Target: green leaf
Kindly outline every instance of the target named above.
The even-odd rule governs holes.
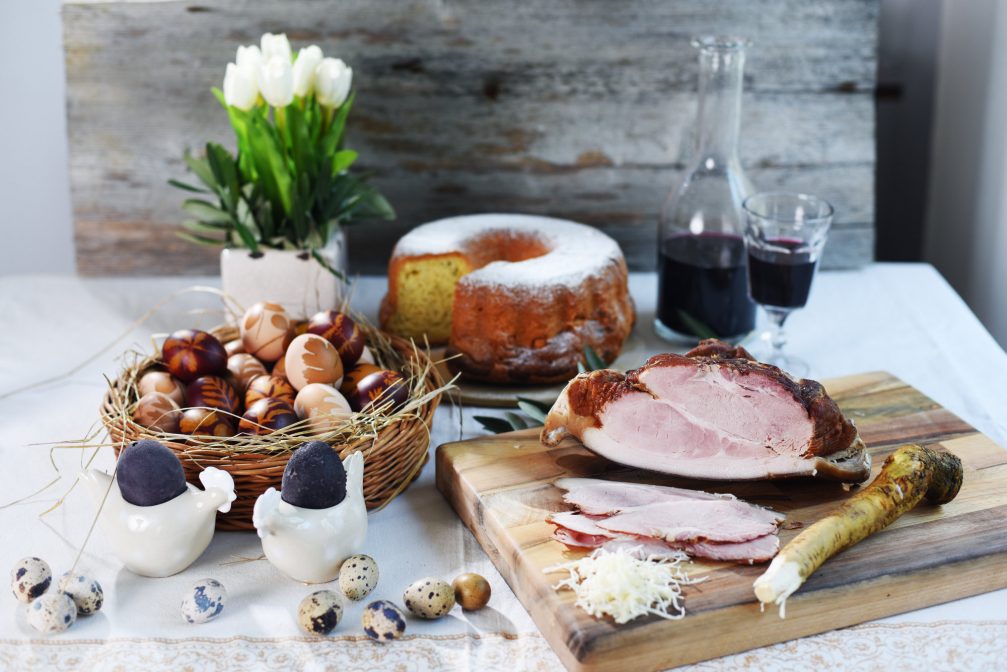
[[[292,206],[290,189],[292,180],[274,130],[261,118],[253,117],[249,129],[248,137],[255,166],[267,198],[273,203],[274,209],[278,208],[289,217],[292,211]],[[274,217],[279,213],[274,212]]]
[[[195,220],[186,220],[182,222],[182,226],[188,230],[197,233],[206,233],[221,234],[225,235],[229,233],[229,227],[227,225],[219,223],[212,223]]]
[[[604,361],[591,346],[587,346],[584,351],[584,356],[586,367],[589,370],[593,371],[603,369],[607,367],[606,363]]]
[[[193,186],[175,179],[169,179],[168,184],[180,189],[196,193],[201,193],[205,194],[212,193],[205,189]]]
[[[507,420],[500,418],[489,416],[473,416],[473,419],[480,423],[488,431],[498,434],[516,430]]]
[[[682,309],[677,309],[676,312],[679,318],[686,326],[691,333],[701,339],[713,338],[717,338],[717,334],[708,326]]]
[[[330,264],[319,251],[318,249],[311,249],[311,256],[329,272],[341,280],[347,283],[347,279],[344,274]]]
[[[184,160],[188,168],[208,187],[215,192],[219,186],[217,183],[210,168],[208,161],[204,158],[198,158],[193,156],[187,151],[184,156]]]
[[[336,175],[349,169],[351,165],[355,162],[358,157],[358,153],[353,150],[342,150],[335,152],[332,158],[331,174]]]
[[[528,421],[515,413],[509,411],[504,414],[509,423],[516,429],[525,429],[529,427]]]
[[[541,424],[545,424],[548,413],[552,406],[541,402],[519,396],[517,399],[517,404],[520,409],[531,418]]]
[[[177,236],[192,243],[205,246],[219,247],[223,245],[225,242],[219,239],[210,238],[193,234],[183,231],[175,231]]]
[[[221,89],[217,87],[212,87],[211,90],[212,93],[217,100],[224,109],[228,109],[229,107],[227,103],[224,95]]]
[[[215,143],[207,143],[206,148],[207,160],[215,178],[223,189],[218,193],[232,215],[236,212],[236,206],[241,194],[238,179],[238,171],[235,160],[223,146]]]
[[[182,209],[202,221],[229,224],[233,222],[233,218],[231,214],[206,201],[199,199],[188,199],[182,204]]]

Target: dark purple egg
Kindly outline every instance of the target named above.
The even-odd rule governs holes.
[[[303,445],[295,450],[288,461],[282,478],[281,489],[281,498],[288,503],[295,506],[312,509],[325,509],[336,505],[344,500],[346,493],[346,474],[338,453],[327,443],[320,441],[314,441]]]
[[[201,376],[212,375],[223,375],[227,370],[227,353],[220,341],[207,332],[196,330],[180,330],[168,335],[162,347],[162,358],[166,367],[171,374],[187,383]]]
[[[186,405],[191,408],[208,408],[222,410],[228,413],[237,413],[241,404],[240,400],[232,384],[222,377],[218,376],[202,376],[191,382],[186,388]]]
[[[358,361],[366,344],[366,339],[363,333],[352,318],[345,314],[332,310],[318,312],[308,321],[307,332],[324,337],[335,347],[342,361],[344,369],[350,367]]]
[[[379,409],[388,414],[393,413],[405,405],[409,397],[409,387],[402,375],[396,372],[387,370],[381,370],[364,376],[357,384],[356,390],[348,399],[350,403],[352,410],[372,412]]]
[[[268,434],[277,430],[282,429],[299,421],[292,407],[284,401],[273,398],[263,398],[253,403],[247,408],[238,425],[239,433],[256,434]]]
[[[171,500],[186,491],[186,482],[182,465],[176,454],[158,441],[146,439],[131,444],[120,453],[116,468],[116,479],[123,499],[132,504],[139,506],[155,506]]]

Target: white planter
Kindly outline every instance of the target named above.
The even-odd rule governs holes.
[[[293,319],[304,319],[319,311],[337,307],[341,297],[340,288],[341,281],[314,259],[309,252],[263,249],[259,255],[251,255],[247,249],[222,249],[221,256],[221,274],[223,291],[245,310],[258,301],[269,301],[281,304]],[[344,273],[347,268],[345,234],[340,229],[321,253],[333,267]]]

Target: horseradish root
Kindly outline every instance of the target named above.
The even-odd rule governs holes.
[[[879,475],[871,484],[844,502],[834,511],[799,534],[774,558],[767,571],[756,580],[753,586],[756,596],[762,604],[774,603],[780,607],[780,616],[785,618],[785,601],[829,558],[890,524],[925,498],[932,504],[939,505],[951,501],[959,492],[963,476],[961,461],[954,454],[912,444],[901,447],[887,458]]]

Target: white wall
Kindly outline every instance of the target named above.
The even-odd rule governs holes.
[[[0,0],[0,241],[0,274],[32,272],[65,273],[75,269],[68,172],[65,111],[65,85],[59,0]]]
[[[951,282],[1003,347],[1007,345],[1007,3],[1000,0],[944,0],[932,154],[925,255]]]

